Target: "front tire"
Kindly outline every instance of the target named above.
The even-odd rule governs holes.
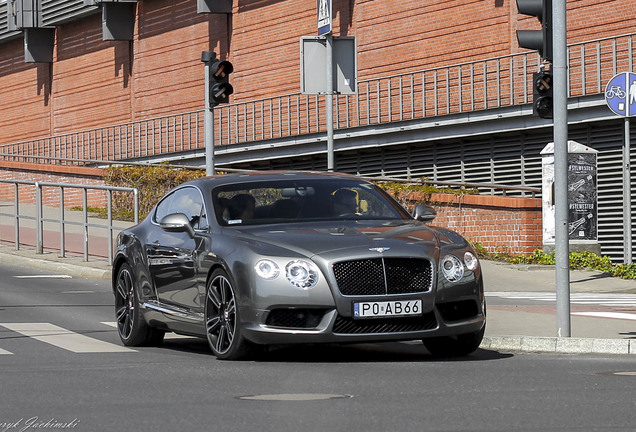
[[[217,270],[212,273],[206,292],[205,313],[206,336],[213,354],[220,360],[237,360],[246,357],[250,351],[250,343],[243,337],[240,325],[238,302],[235,290],[227,274],[222,270]]]
[[[164,338],[165,332],[149,326],[144,319],[140,309],[138,295],[131,268],[128,264],[122,264],[118,271],[116,280],[115,293],[115,307],[117,326],[119,336],[123,344],[127,346],[159,346]]]
[[[423,339],[423,343],[427,350],[435,357],[445,357],[466,356],[478,349],[483,339],[485,331],[485,324],[479,331],[455,336],[438,337]]]

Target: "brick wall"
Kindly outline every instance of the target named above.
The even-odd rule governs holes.
[[[299,92],[300,83],[299,37],[316,35],[316,2],[308,0],[234,2],[233,14],[196,14],[196,0],[155,0],[138,2],[134,41],[101,41],[101,16],[95,15],[57,27],[53,64],[25,64],[22,39],[0,44],[0,110],[2,117],[0,144],[32,139],[175,113],[201,109],[203,105],[203,66],[200,60],[202,51],[211,50],[232,61],[236,69],[230,80],[236,89],[232,99],[236,102]],[[538,20],[517,15],[515,0],[334,0],[334,35],[355,36],[357,41],[358,79],[363,80],[520,52],[515,33],[517,28],[538,28]],[[568,0],[568,42],[573,43],[601,37],[632,33],[636,15],[633,0]]]
[[[432,194],[430,200],[438,215],[431,224],[452,229],[460,233],[474,242],[481,243],[489,252],[506,252],[514,255],[529,254],[533,251],[542,247],[542,208],[541,200],[537,198],[505,197],[486,195],[471,195],[457,196],[449,194]]]
[[[103,170],[96,168],[88,168],[65,166],[40,165],[27,163],[0,162],[0,180],[20,180],[34,182],[61,183],[75,185],[92,185],[103,186],[104,182],[101,177]],[[64,195],[65,209],[83,205],[82,189],[64,188]],[[43,204],[47,206],[54,206],[59,207],[60,199],[59,187],[43,186],[42,191]],[[99,190],[87,190],[87,206],[105,208],[107,204],[107,196],[105,191]],[[20,203],[35,203],[36,188],[31,185],[19,185],[18,192]],[[0,182],[0,201],[14,202],[15,197],[15,190],[13,184]]]

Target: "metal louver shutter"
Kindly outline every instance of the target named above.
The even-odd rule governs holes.
[[[434,180],[442,181],[457,182],[465,181],[462,170],[463,150],[462,142],[457,140],[452,140],[450,141],[437,143],[436,148],[435,161],[436,171]]]
[[[599,151],[598,156],[598,237],[602,254],[607,255],[615,262],[623,262],[624,239],[623,218],[623,198],[622,159],[623,129],[621,122],[609,122],[600,126],[590,125],[588,130],[590,145]],[[634,183],[632,179],[632,201],[634,198]],[[634,152],[632,151],[631,160],[634,161]],[[632,221],[634,215],[632,210]]]
[[[90,14],[95,13],[99,10],[96,6],[84,6],[84,0],[41,0],[41,6],[42,22],[44,26],[54,25]]]
[[[0,40],[5,40],[21,36],[22,32],[18,31],[10,31],[8,28],[8,3],[5,1],[0,3]]]

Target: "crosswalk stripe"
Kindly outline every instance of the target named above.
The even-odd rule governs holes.
[[[636,314],[632,314],[615,312],[573,312],[572,315],[582,316],[586,316],[602,318],[609,318],[629,320],[636,320]]]
[[[118,352],[136,352],[129,348],[103,341],[79,334],[55,325],[48,323],[0,323],[1,326],[7,329],[49,344],[75,353],[95,353]]]
[[[636,295],[632,294],[598,293],[570,293],[570,301],[572,304],[602,306],[613,306],[622,307],[632,306],[636,307]],[[556,301],[556,293],[552,292],[488,292],[485,296],[521,300],[527,300],[553,302]]]

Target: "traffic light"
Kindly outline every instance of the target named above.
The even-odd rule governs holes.
[[[542,71],[543,72],[533,73],[533,114],[542,118],[549,119],[553,118],[553,77],[551,73]]]
[[[542,25],[542,30],[517,30],[517,38],[520,47],[537,50],[543,59],[547,61],[552,61],[553,54],[552,39],[552,0],[516,0],[518,12],[522,14],[537,17]]]
[[[211,59],[209,63],[209,108],[212,108],[219,104],[229,102],[229,97],[233,92],[233,88],[228,81],[229,76],[233,71],[233,65],[229,61],[216,59]]]

